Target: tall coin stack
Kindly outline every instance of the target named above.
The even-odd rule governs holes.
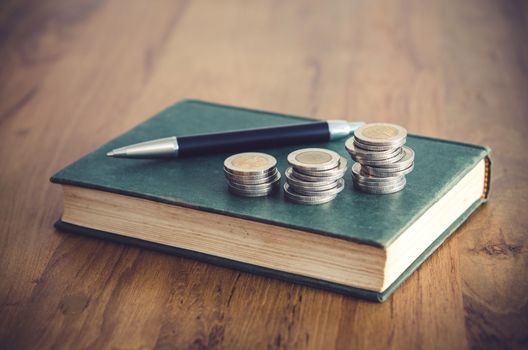
[[[237,195],[249,197],[258,197],[268,195],[278,188],[280,183],[280,174],[276,167],[276,160],[273,156],[263,153],[249,152],[245,153],[236,154],[225,159],[224,164],[224,173],[228,181],[228,187],[230,192]]]
[[[288,155],[287,160],[290,165],[285,172],[286,183],[284,185],[284,189],[285,197],[293,202],[303,204],[320,204],[328,202],[336,198],[337,194],[343,190],[344,186],[344,181],[343,177],[347,169],[347,160],[339,155],[335,152],[329,150],[317,148],[307,148],[294,151]]]
[[[364,192],[376,194],[386,194],[398,192],[404,188],[406,184],[406,180],[405,175],[411,172],[414,166],[414,153],[411,148],[404,146],[406,141],[407,131],[403,128],[397,125],[385,123],[375,123],[365,125],[355,130],[354,136],[348,139],[345,144],[346,149],[356,163],[352,167],[352,172],[354,187]]]

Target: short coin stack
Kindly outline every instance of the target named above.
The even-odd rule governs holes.
[[[355,188],[368,193],[381,194],[385,194],[397,192],[403,189],[406,184],[406,180],[405,175],[411,172],[414,166],[414,153],[411,148],[404,146],[406,141],[407,131],[403,128],[397,125],[385,123],[375,123],[365,125],[355,130],[354,136],[348,139],[345,144],[346,149],[356,163],[352,166],[352,175]]]
[[[246,153],[236,154],[227,158],[224,162],[224,173],[228,181],[229,191],[234,194],[249,197],[258,197],[268,195],[278,188],[280,183],[280,174],[276,167],[276,160],[273,156],[263,153],[250,152]]]
[[[335,152],[329,150],[318,148],[307,148],[295,151],[289,154],[287,159],[290,166],[285,173],[286,182],[284,185],[285,197],[293,202],[303,204],[320,204],[328,202],[336,198],[337,194],[343,190],[344,186],[344,181],[343,177],[347,169],[347,163],[346,159],[340,156]]]

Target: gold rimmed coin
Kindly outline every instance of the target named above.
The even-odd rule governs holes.
[[[228,181],[228,188],[231,193],[242,196],[251,197],[258,197],[265,196],[270,194],[280,187],[280,174],[276,167],[276,159],[272,156],[264,153],[250,152],[232,155],[224,161],[224,174]]]
[[[271,193],[275,193],[279,187],[280,186],[273,186],[268,189],[256,191],[250,190],[241,190],[230,185],[228,187],[230,192],[233,194],[240,196],[249,197],[261,197],[270,195]]]
[[[343,176],[347,169],[348,162],[345,158],[340,156],[339,164],[335,167],[327,170],[320,170],[318,171],[302,169],[295,168],[296,174],[301,173],[301,174],[313,177],[318,177],[326,179],[330,177],[337,176]]]
[[[365,165],[378,167],[378,166],[394,164],[396,162],[397,162],[403,158],[405,154],[402,150],[401,148],[396,149],[398,150],[394,155],[389,158],[383,159],[378,159],[374,160],[370,159],[359,158],[355,159],[362,164]]]
[[[407,131],[403,128],[397,125],[386,123],[375,123],[365,125],[355,130],[354,136],[348,139],[344,145],[351,158],[357,162],[352,167],[352,176],[354,187],[368,193],[382,194],[393,193],[402,189],[406,184],[406,180],[405,175],[411,172],[414,167],[414,152],[408,147],[404,147],[407,137]]]
[[[301,195],[310,196],[321,196],[336,195],[341,192],[344,188],[344,179],[340,179],[335,182],[333,186],[325,189],[311,188],[299,187],[295,186],[291,183],[287,183],[293,191]]]
[[[403,175],[387,177],[377,177],[366,174],[361,171],[362,167],[360,163],[355,163],[352,167],[352,174],[354,182],[359,182],[365,184],[374,186],[377,185],[381,186],[389,184],[395,184],[401,182],[404,177]]]
[[[354,182],[354,187],[359,190],[363,192],[374,194],[389,194],[397,192],[402,190],[406,184],[406,180],[404,176],[401,182],[394,184],[390,184],[382,186],[377,186],[379,185],[374,186],[360,183],[361,182]]]
[[[406,175],[410,173],[414,168],[414,163],[411,163],[411,165],[404,169],[379,168],[366,166],[362,166],[362,172],[370,176],[381,177],[390,177]]]
[[[263,183],[256,183],[258,184],[243,182],[238,182],[231,180],[229,181],[229,185],[238,189],[243,190],[252,190],[256,191],[269,189],[271,187],[279,183],[281,177],[279,172],[276,172],[274,176],[267,182]]]
[[[387,164],[383,164],[377,165],[381,168],[386,169],[391,169],[402,170],[408,168],[414,161],[415,155],[414,151],[410,148],[405,146],[402,147],[403,154],[402,158],[395,162],[392,162]],[[365,164],[368,165],[370,164]]]
[[[284,196],[292,202],[299,204],[303,204],[314,205],[326,203],[336,198],[336,194],[326,195],[318,195],[314,196],[308,195],[303,195],[296,192],[292,190],[288,183],[285,183],[283,187],[284,189]]]
[[[259,184],[272,182],[279,172],[275,167],[271,172],[267,173],[263,176],[258,176],[254,175],[250,176],[244,175],[236,175],[232,174],[227,171],[224,171],[224,175],[229,181],[247,184],[255,184],[255,185]]]
[[[400,148],[390,148],[386,150],[380,151],[375,151],[359,148],[355,142],[355,138],[353,136],[347,140],[345,144],[345,148],[354,160],[359,161],[364,159],[369,160],[374,160],[385,159],[390,158],[396,155],[400,150]]]
[[[321,177],[317,177],[317,181],[306,181],[298,178],[290,166],[285,172],[285,177],[287,182],[294,187],[301,187],[318,189],[322,190],[331,188],[335,186],[338,179],[342,178],[342,176],[338,178],[334,179],[327,180],[321,181]]]

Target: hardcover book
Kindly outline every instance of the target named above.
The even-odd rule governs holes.
[[[474,210],[488,199],[491,164],[487,147],[412,135],[407,136],[407,145],[415,151],[415,170],[407,176],[407,185],[401,192],[385,195],[376,195],[359,192],[353,188],[350,166],[345,177],[345,189],[331,202],[315,206],[294,204],[286,200],[281,191],[266,197],[249,198],[236,196],[229,192],[223,172],[223,160],[232,154],[224,153],[166,160],[137,160],[109,158],[106,153],[116,148],[151,139],[242,129],[286,125],[306,122],[312,119],[191,100],[185,100],[172,106],[61,170],[51,178],[52,182],[62,185],[64,196],[63,215],[56,225],[59,230],[140,246],[249,272],[382,302],[391,295],[467,218]],[[261,149],[277,159],[277,168],[283,174],[287,167],[287,155],[294,150],[305,147],[319,147],[333,150],[351,161],[344,147],[345,139],[321,143]]]

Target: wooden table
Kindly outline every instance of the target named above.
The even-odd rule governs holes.
[[[230,349],[285,348],[483,348],[524,347],[528,346],[528,173],[528,22],[528,3],[521,1],[289,1],[187,1],[9,0],[0,4],[0,348],[221,348]],[[187,97],[323,118],[395,122],[415,133],[491,146],[494,156],[492,197],[488,205],[484,206],[383,305],[153,252],[57,232],[52,225],[61,214],[61,189],[47,181],[54,172],[174,102]]]

